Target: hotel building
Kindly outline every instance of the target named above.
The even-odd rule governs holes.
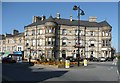
[[[88,58],[92,56],[97,58],[102,57],[111,57],[111,46],[112,34],[111,36],[112,27],[106,20],[99,22],[95,21],[98,19],[95,17],[89,17],[89,19],[87,20],[80,20],[80,41],[78,44],[78,29],[77,31],[78,25],[78,20],[74,20],[71,15],[70,18],[70,19],[61,18],[59,13],[58,12],[55,18],[54,19],[51,15],[47,20],[45,16],[39,17],[41,16],[34,16],[31,24],[28,25],[24,27],[24,37],[25,37],[24,41],[25,43],[24,48],[24,52],[25,58],[29,58],[29,55],[33,56],[32,57],[32,59],[40,58],[42,56],[48,58],[54,58],[56,59],[61,57],[65,58],[68,56],[72,56],[76,58],[76,56],[78,48],[75,47],[78,46],[80,47],[80,57],[84,57]]]

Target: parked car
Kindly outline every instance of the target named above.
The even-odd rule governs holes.
[[[105,61],[113,61],[111,57],[107,57]]]
[[[101,62],[105,62],[106,58],[105,60],[105,57],[100,57],[99,60]]]
[[[91,57],[87,60],[91,61],[96,62],[100,61],[99,60],[99,59],[95,57]]]
[[[99,62],[99,59],[95,57],[93,57],[92,61],[95,62]]]
[[[78,60],[72,57],[73,56],[69,56],[65,59],[68,60],[70,60],[70,62],[74,62]]]
[[[16,63],[16,61],[9,57],[6,57],[2,59],[2,63]]]

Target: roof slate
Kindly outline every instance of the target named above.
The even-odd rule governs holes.
[[[24,32],[14,35],[10,34],[1,35],[0,33],[0,40],[2,40],[6,38],[16,37],[20,37],[24,36]],[[5,35],[6,35],[6,36],[5,37]]]
[[[70,19],[59,18],[61,19],[54,18],[51,16],[47,19],[46,19],[43,21],[40,20],[34,23],[32,23],[24,27],[37,26],[35,25],[40,25],[44,24],[49,21],[55,22],[59,25],[63,25],[72,26],[78,26],[78,20],[74,20],[70,21]],[[93,27],[97,27],[108,26],[112,27],[111,26],[107,21],[97,22],[90,22],[88,21],[80,20],[80,26]]]

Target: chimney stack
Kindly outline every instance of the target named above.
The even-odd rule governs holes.
[[[97,17],[91,16],[89,18],[89,22],[96,22]]]
[[[47,17],[42,15],[41,19],[42,21],[46,19],[46,18]]]
[[[13,31],[13,35],[15,35],[19,34],[19,31],[15,29]]]
[[[41,18],[40,16],[33,16],[33,18],[32,23],[36,22],[42,19]]]
[[[37,18],[38,17],[34,16],[33,17],[32,23],[36,22]]]
[[[60,13],[57,13],[57,14],[56,18],[59,19],[60,19]]]
[[[70,21],[72,21],[72,16],[70,16]]]

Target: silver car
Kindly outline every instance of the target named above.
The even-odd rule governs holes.
[[[103,62],[107,59],[104,57],[100,57],[99,60],[101,62]]]

